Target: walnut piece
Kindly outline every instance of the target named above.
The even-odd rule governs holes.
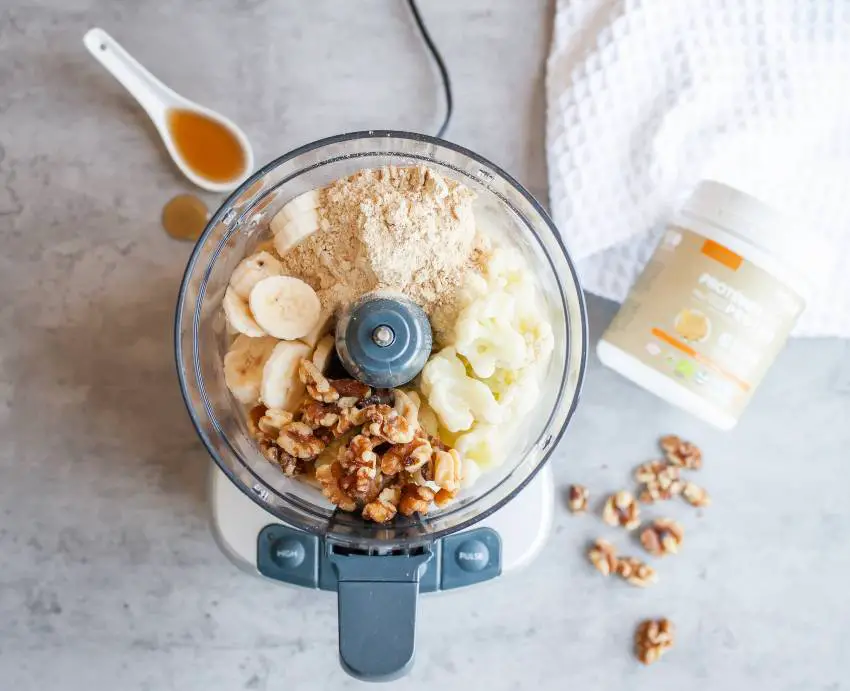
[[[604,539],[597,539],[589,549],[587,553],[589,559],[595,568],[606,576],[610,575],[616,571],[618,561],[616,556],[616,552],[614,546]]]
[[[331,386],[331,382],[326,378],[311,360],[306,359],[302,359],[299,365],[299,379],[305,386],[310,397],[317,401],[325,403],[332,403],[336,401],[340,398],[339,392]]]
[[[301,411],[301,421],[305,423],[315,430],[321,427],[330,428],[334,428],[337,424],[340,418],[337,408],[333,405],[319,402],[314,400],[306,400],[302,406]]]
[[[323,495],[332,503],[344,511],[354,511],[357,505],[355,501],[343,492],[339,484],[340,478],[344,475],[338,462],[335,462],[316,467],[315,476],[322,488]]]
[[[403,486],[401,493],[401,498],[398,507],[399,512],[406,516],[410,516],[416,513],[426,514],[436,494],[429,488],[410,483]]]
[[[283,426],[277,441],[278,445],[287,453],[299,459],[308,460],[315,458],[327,445],[325,441],[316,437],[312,428],[303,422],[291,422]]]
[[[419,436],[408,444],[398,444],[391,447],[381,456],[381,472],[387,476],[395,476],[403,470],[413,474],[431,460],[433,453],[431,445],[427,438]]]
[[[709,506],[711,503],[711,499],[707,491],[704,489],[691,482],[684,483],[684,486],[682,492],[683,497],[692,505],[700,508]]]
[[[460,487],[460,483],[462,479],[463,465],[460,454],[453,448],[448,451],[438,450],[434,453],[433,480],[439,487],[450,492],[456,492]]]
[[[416,425],[410,425],[407,419],[399,414],[394,408],[384,404],[373,405],[362,409],[366,420],[364,427],[371,436],[378,437],[392,444],[405,444],[410,442],[414,439],[417,429]]]
[[[646,587],[651,584],[656,583],[658,579],[656,571],[648,565],[635,557],[622,557],[617,560],[616,567],[616,574],[629,583],[638,587]]]
[[[670,519],[657,519],[642,531],[640,540],[644,548],[651,554],[658,556],[663,556],[669,554],[677,554],[683,541],[684,529],[680,524]]]
[[[361,515],[364,519],[371,520],[377,523],[386,523],[396,515],[401,496],[401,490],[397,488],[386,488],[380,492],[378,496],[374,501],[367,503],[364,507]]]
[[[627,530],[631,530],[637,527],[640,522],[640,511],[639,506],[630,492],[626,491],[620,491],[608,498],[604,507],[602,516],[605,523],[612,526],[622,526]]]
[[[269,408],[265,410],[264,414],[257,422],[257,426],[258,430],[270,438],[274,439],[279,435],[282,428],[287,424],[293,421],[293,416],[290,412],[280,409]]]
[[[702,466],[702,452],[697,446],[690,442],[681,439],[675,435],[667,435],[660,439],[659,444],[666,457],[671,464],[693,470],[699,470]]]
[[[681,493],[684,485],[680,479],[680,468],[664,460],[656,460],[641,465],[635,471],[635,480],[645,483],[638,496],[639,502],[651,504],[661,500],[667,500]]]
[[[568,505],[570,511],[575,514],[582,514],[587,510],[589,497],[589,492],[587,488],[581,485],[573,484],[569,486]]]
[[[647,665],[654,663],[674,645],[674,626],[667,618],[656,620],[646,620],[640,623],[636,630],[635,637],[635,653],[639,661]]]
[[[436,494],[434,498],[434,502],[437,507],[441,508],[446,505],[454,499],[456,495],[456,491],[451,491],[444,489],[440,489]]]

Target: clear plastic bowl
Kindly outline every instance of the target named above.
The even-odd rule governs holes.
[[[247,496],[281,521],[353,548],[382,551],[420,545],[475,523],[505,504],[531,480],[554,448],[576,406],[585,368],[587,348],[587,323],[582,293],[572,264],[549,216],[525,189],[501,169],[464,148],[419,134],[369,131],[328,138],[294,150],[263,167],[230,196],[210,220],[189,261],[180,290],[176,317],[175,344],[181,390],[198,433],[218,466]],[[469,186],[479,194],[474,207],[479,226],[521,249],[537,277],[553,324],[555,346],[538,403],[514,441],[510,455],[502,465],[483,474],[479,482],[443,509],[415,519],[397,518],[389,527],[363,521],[358,515],[336,511],[313,485],[285,476],[261,456],[247,430],[244,409],[230,395],[223,378],[223,359],[227,343],[221,300],[233,268],[258,242],[269,237],[268,222],[285,203],[307,190],[317,188],[362,169],[389,165],[402,166],[423,163]]]

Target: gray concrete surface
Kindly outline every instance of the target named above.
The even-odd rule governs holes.
[[[391,0],[211,3],[86,0],[5,0],[0,12],[0,517],[0,688],[21,691],[284,689],[337,689],[360,687],[336,666],[334,598],[250,579],[223,560],[207,530],[202,482],[208,461],[192,430],[176,385],[170,338],[175,293],[190,247],[168,240],[157,227],[163,201],[190,186],[176,174],[145,118],[113,80],[82,51],[81,36],[92,24],[104,27],[174,88],[235,118],[252,137],[259,162],[319,136],[370,126],[431,130],[438,119],[434,76],[401,2]],[[850,344],[834,341],[795,341],[780,358],[740,427],[731,434],[716,433],[591,362],[583,403],[553,462],[560,493],[571,480],[586,483],[597,495],[623,486],[633,465],[651,456],[656,435],[673,430],[702,443],[708,460],[702,478],[715,503],[702,513],[677,504],[668,508],[688,529],[682,554],[659,563],[661,583],[645,592],[602,578],[584,563],[583,545],[598,534],[623,539],[592,517],[572,518],[559,503],[553,537],[538,561],[524,572],[479,589],[427,599],[421,604],[418,665],[392,689],[726,689],[817,690],[850,688],[850,548]],[[541,197],[545,196],[542,81],[551,10],[544,1],[428,0],[422,9],[452,68],[458,107],[449,138],[501,163]],[[651,670],[639,667],[629,654],[634,623],[648,615],[669,615],[679,627],[675,650]],[[592,333],[599,335],[614,307],[591,299]]]

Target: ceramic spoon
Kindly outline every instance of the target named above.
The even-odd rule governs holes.
[[[233,190],[254,168],[253,151],[245,134],[229,119],[178,94],[157,79],[129,54],[109,35],[101,29],[93,28],[86,33],[83,40],[87,49],[129,92],[145,110],[155,125],[171,157],[184,175],[195,184],[204,189],[215,192],[227,192]],[[168,124],[168,112],[172,110],[188,111],[200,115],[221,125],[231,133],[243,150],[244,169],[234,176],[232,180],[222,181],[211,180],[193,170],[181,154],[176,145]]]

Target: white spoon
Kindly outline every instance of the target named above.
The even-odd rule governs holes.
[[[101,29],[93,28],[86,33],[83,40],[87,49],[129,92],[145,110],[155,125],[172,159],[186,177],[201,188],[214,192],[227,192],[232,190],[247,177],[254,167],[254,155],[246,135],[229,119],[178,94],[158,80],[120,46],[114,39]],[[223,127],[242,150],[243,167],[228,180],[206,178],[201,171],[196,171],[181,151],[169,126],[169,114],[179,110],[200,116],[204,119]]]

